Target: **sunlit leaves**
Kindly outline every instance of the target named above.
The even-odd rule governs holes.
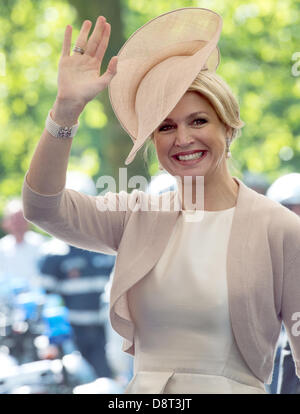
[[[299,3],[295,1],[279,2],[268,0],[263,2],[257,1],[252,1],[248,4],[240,4],[237,0],[227,8],[235,9],[233,21],[227,17],[232,14],[229,10],[224,17],[222,36],[220,41],[221,57],[222,58],[218,73],[225,78],[236,94],[240,103],[242,119],[246,122],[242,136],[234,143],[232,153],[238,160],[242,170],[249,169],[259,172],[265,172],[271,179],[287,170],[292,171],[300,171],[299,135],[300,131],[299,100],[300,96],[300,80],[291,74],[293,54],[300,49],[300,44],[298,39],[300,20]],[[224,29],[228,25],[232,29]],[[213,2],[218,6],[218,1]]]
[[[76,156],[71,156],[69,162],[69,166],[67,167],[71,170],[73,170],[80,171],[89,175],[92,176],[96,175],[99,171],[100,166],[100,162],[98,154],[96,149],[94,148],[86,148],[82,153],[80,158]]]
[[[34,149],[44,127],[45,118],[55,99],[57,79],[57,63],[61,49],[64,27],[69,23],[73,23],[76,16],[74,8],[62,0],[41,1],[33,0],[2,0],[0,6],[0,52],[4,54],[6,59],[5,76],[0,76],[0,124],[1,128],[0,145],[0,171],[1,175],[0,188],[0,204],[3,205],[3,201],[7,196],[19,194],[26,169],[27,169]]]
[[[87,105],[83,114],[83,116],[87,126],[98,129],[102,128],[106,125],[107,121],[107,118],[104,112],[104,110],[103,106],[100,101],[96,100],[93,100]]]
[[[298,0],[275,1],[271,0],[250,0],[252,2],[212,0],[208,3],[195,0],[124,0],[121,10],[125,39],[132,35],[138,28],[160,14],[182,7],[206,7],[220,13],[223,19],[223,27],[220,41],[221,61],[217,73],[227,81],[240,102],[241,119],[246,123],[241,136],[232,146],[234,165],[242,171],[246,169],[266,173],[271,180],[284,172],[300,171],[300,77],[292,73],[295,53],[300,51],[300,4]],[[82,15],[77,19],[77,11],[68,0],[0,0],[0,53],[5,59],[5,76],[0,76],[0,124],[1,128],[0,143],[0,206],[5,197],[18,193],[25,173],[44,126],[45,118],[55,99],[57,87],[57,68],[65,28],[67,24],[73,25],[73,42],[79,30],[78,21],[83,21],[87,16]],[[81,125],[72,149],[70,168],[84,170],[91,174],[98,174],[101,160],[100,140],[104,140],[105,130],[115,128],[108,121],[104,108],[98,99],[88,104],[80,119]],[[115,158],[108,155],[113,153],[125,159],[122,145],[114,146],[114,130],[113,138],[106,142],[109,162]],[[150,157],[149,172],[151,176],[158,170],[155,157]],[[95,17],[100,7],[95,3]]]
[[[222,0],[210,0],[209,5],[197,2],[183,2],[165,1],[151,2],[151,9],[149,13],[149,3],[145,0],[136,1],[128,0],[127,3],[131,11],[130,18],[134,18],[135,27],[127,35],[132,34],[138,27],[159,14],[179,7],[207,7],[221,14],[223,21],[222,35],[219,44],[221,55],[221,63],[216,72],[228,82],[240,103],[241,117],[246,123],[241,136],[233,145],[232,153],[241,171],[248,169],[259,172],[264,172],[271,178],[279,175],[288,168],[291,171],[300,170],[299,136],[300,132],[299,100],[300,96],[300,79],[292,75],[291,70],[293,64],[292,56],[296,51],[300,51],[300,4],[295,0],[280,2],[272,0],[256,0],[246,3],[236,0],[226,3]],[[151,163],[149,167],[149,172],[155,171],[155,165]]]

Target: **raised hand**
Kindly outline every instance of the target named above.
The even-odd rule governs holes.
[[[69,25],[66,27],[61,57],[59,62],[58,81],[58,89],[57,98],[61,101],[65,101],[83,108],[89,102],[108,86],[117,71],[117,56],[112,57],[104,74],[100,75],[102,61],[109,41],[111,26],[106,21],[105,17],[99,16],[97,20],[93,31],[90,37],[88,37],[92,24],[89,20],[84,21],[75,44],[77,50],[70,55],[72,32],[72,27]]]

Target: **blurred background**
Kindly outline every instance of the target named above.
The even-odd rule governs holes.
[[[122,393],[132,374],[132,358],[122,354],[120,338],[111,329],[107,320],[109,282],[113,273],[114,257],[91,257],[62,244],[23,220],[20,199],[22,184],[36,145],[43,130],[47,114],[55,100],[57,88],[57,68],[66,24],[73,25],[73,45],[82,23],[86,18],[94,23],[99,15],[104,15],[111,26],[111,38],[100,73],[105,73],[110,58],[117,54],[122,45],[139,27],[160,14],[182,7],[205,7],[218,12],[223,17],[223,28],[220,41],[221,62],[217,71],[229,84],[240,102],[241,118],[246,124],[242,131],[242,136],[232,143],[230,166],[232,174],[239,177],[249,186],[264,194],[277,179],[300,170],[300,4],[298,0],[231,1],[215,0],[100,0],[1,0],[0,7],[0,285],[0,393]],[[119,168],[124,168],[124,161],[132,146],[131,138],[123,130],[113,112],[106,89],[94,100],[88,104],[80,118],[80,127],[73,143],[68,171],[82,173],[83,183],[78,190],[91,194],[96,193],[88,179],[95,183],[101,175],[111,175],[119,182]],[[146,164],[141,150],[131,165],[127,166],[128,181],[134,175],[143,175],[150,183],[150,178],[159,174],[158,163],[155,154],[150,151]],[[102,361],[93,360],[93,346],[87,343],[89,335],[91,344],[96,344],[102,353]],[[298,177],[293,190],[296,194],[300,185]],[[296,195],[292,204],[300,204]],[[88,338],[83,345],[78,338]],[[100,334],[95,338],[96,324]],[[69,188],[74,188],[74,181],[69,183]],[[86,334],[78,333],[84,327]]]

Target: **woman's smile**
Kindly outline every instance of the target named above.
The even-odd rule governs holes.
[[[214,176],[225,177],[227,167],[226,156],[226,141],[227,127],[222,122],[207,98],[194,91],[187,91],[173,110],[157,129],[154,134],[154,141],[158,158],[162,167],[172,175],[177,176],[203,176],[207,178]]]
[[[193,152],[192,154],[184,155],[173,155],[172,158],[176,163],[181,165],[184,166],[190,166],[197,165],[201,162],[202,162],[208,153],[208,151],[206,150],[200,150],[202,151]]]

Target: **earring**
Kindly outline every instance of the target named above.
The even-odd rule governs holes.
[[[163,168],[159,162],[158,165],[159,170],[161,170],[162,172]]]
[[[226,157],[229,158],[231,157],[230,146],[231,140],[230,138],[226,138]]]

